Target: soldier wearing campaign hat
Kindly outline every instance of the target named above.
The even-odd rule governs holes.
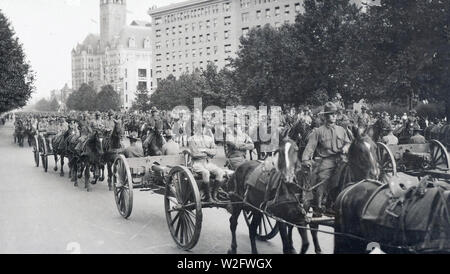
[[[303,165],[309,168],[313,168],[313,172],[316,176],[316,183],[321,185],[313,191],[314,198],[312,205],[317,216],[325,209],[321,205],[327,203],[326,198],[328,191],[330,179],[335,169],[342,159],[340,154],[347,154],[351,142],[346,129],[336,125],[338,108],[333,102],[329,102],[324,106],[324,111],[319,114],[325,115],[325,125],[315,129],[308,138],[308,143],[303,154],[302,159]]]

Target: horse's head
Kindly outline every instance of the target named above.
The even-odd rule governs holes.
[[[284,181],[290,183],[294,182],[295,177],[296,173],[296,169],[298,162],[298,147],[296,143],[292,139],[288,138],[284,138],[281,142],[278,152],[278,160],[277,167],[278,171],[282,174]]]
[[[102,155],[104,152],[103,142],[104,138],[101,132],[97,131],[96,130],[92,136],[91,141],[92,148],[95,149],[96,152]]]
[[[372,179],[377,180],[380,174],[380,171],[377,160],[376,145],[369,136],[361,135],[360,131],[355,127],[353,128],[354,140],[349,149],[348,156],[349,164],[352,169],[355,180]]]

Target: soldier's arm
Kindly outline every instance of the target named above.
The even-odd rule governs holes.
[[[316,147],[317,149],[318,141],[318,137],[317,130],[315,130],[309,135],[308,140],[308,142],[304,152],[302,156],[302,161],[309,161],[313,159],[314,154]]]
[[[217,152],[216,151],[216,146],[212,138],[208,138],[208,140],[206,144],[207,146],[205,150],[205,151],[209,156],[213,157],[215,156]]]

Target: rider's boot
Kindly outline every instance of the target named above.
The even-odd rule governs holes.
[[[211,194],[211,190],[209,185],[206,185],[204,189],[204,202],[208,203],[211,202],[212,202]]]

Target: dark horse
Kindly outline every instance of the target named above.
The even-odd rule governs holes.
[[[142,137],[141,137],[144,154],[146,156],[157,156],[162,155],[162,147],[165,143],[166,141],[161,131],[157,130],[152,133],[151,134],[146,124],[142,133]],[[150,136],[149,141],[146,141],[147,138],[148,140],[148,136]]]
[[[14,138],[14,142],[19,144],[20,147],[24,147],[23,146],[25,134],[26,129],[22,121],[19,120],[16,124],[15,127]]]
[[[64,159],[65,157],[69,158],[69,163],[70,161],[70,154],[68,150],[69,142],[69,140],[73,137],[75,133],[75,129],[69,129],[60,135],[56,136],[52,141],[52,145],[54,154],[55,165],[54,170],[55,172],[58,171],[58,158],[59,156],[60,164],[60,176],[64,178]]]
[[[74,186],[77,187],[78,185],[78,178],[81,178],[84,170],[85,182],[85,188],[90,192],[90,183],[89,181],[91,168],[94,173],[95,182],[100,176],[100,172],[103,166],[101,161],[103,157],[104,150],[103,149],[103,137],[101,133],[97,131],[93,132],[95,133],[90,134],[85,142],[85,145],[83,151],[80,151],[76,149],[77,144],[80,142],[79,137],[74,135],[68,138],[68,153],[70,173],[72,181],[74,181]],[[103,177],[99,179],[102,181]]]
[[[114,121],[114,128],[108,135],[104,142],[104,147],[103,162],[107,164],[108,180],[108,185],[110,192],[112,189],[112,170],[111,168],[117,156],[119,151],[122,147],[121,142],[121,138],[123,134],[123,130],[120,125],[118,121]]]
[[[90,180],[90,172],[93,172],[94,178],[93,184],[96,184],[97,180],[104,181],[104,165],[103,161],[104,151],[104,140],[103,133],[99,131],[94,131],[88,138],[86,142],[85,150],[82,155],[82,159],[84,163],[85,188],[89,193],[91,184]]]
[[[302,187],[307,183],[290,175],[298,171],[298,147],[291,139],[283,139],[278,152],[278,162],[276,170],[269,177],[268,184],[278,186],[278,190],[284,186],[284,197],[291,196],[291,202],[286,204],[282,209],[273,212],[275,216],[300,226],[298,230],[302,240],[301,254],[305,254],[309,247],[309,241],[307,235],[307,228],[306,213],[309,208],[309,201],[305,201]],[[329,197],[333,202],[347,183],[370,178],[376,179],[380,174],[376,157],[376,147],[370,137],[362,137],[355,127],[354,132],[354,140],[349,150],[348,162],[344,161],[338,168],[336,174],[329,187]],[[242,196],[246,198],[245,202],[258,208],[266,201],[271,201],[277,196],[283,196],[273,190],[266,194],[261,190],[251,186],[249,180],[253,176],[248,176],[260,166],[259,162],[247,162],[239,167],[227,183],[228,190],[236,195],[230,195],[233,202],[242,202]],[[232,209],[232,215],[230,219],[230,226],[232,234],[232,243],[229,253],[236,253],[237,247],[235,231],[236,231],[238,217],[242,209],[253,211],[255,216],[249,227],[249,231],[252,249],[252,253],[257,253],[255,241],[256,231],[262,216],[260,212],[242,204],[233,204]],[[291,236],[288,232],[288,226],[279,223],[284,253],[292,253],[293,249]],[[317,231],[312,231],[314,245],[316,252],[320,253],[320,248],[317,236]],[[293,199],[292,197],[303,197],[299,199]],[[267,186],[266,190],[274,189]]]

